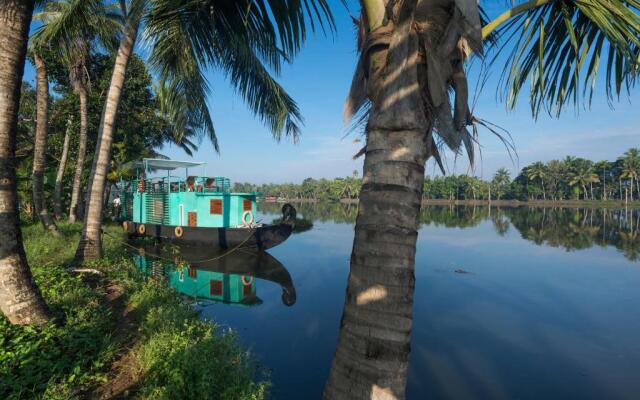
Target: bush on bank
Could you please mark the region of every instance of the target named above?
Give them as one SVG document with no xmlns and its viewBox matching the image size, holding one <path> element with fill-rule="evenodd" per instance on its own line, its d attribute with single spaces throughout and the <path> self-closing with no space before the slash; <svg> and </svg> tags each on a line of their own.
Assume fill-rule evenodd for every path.
<svg viewBox="0 0 640 400">
<path fill-rule="evenodd" d="M 177 292 L 153 280 L 147 280 L 137 272 L 121 241 L 122 235 L 118 226 L 105 226 L 105 259 L 86 266 L 101 271 L 102 275 L 92 286 L 68 268 L 79 237 L 80 225 L 61 225 L 62 237 L 54 237 L 45 233 L 38 224 L 23 227 L 26 252 L 35 279 L 54 316 L 54 321 L 42 327 L 12 326 L 0 315 L 0 399 L 32 398 L 63 399 L 85 397 L 95 388 L 106 383 L 111 362 L 128 348 L 134 353 L 129 358 L 140 379 L 134 386 L 135 396 L 142 398 L 170 398 L 263 399 L 268 385 L 262 372 L 258 371 L 249 354 L 240 347 L 234 335 L 221 333 L 214 324 L 199 319 L 198 315 Z M 128 335 L 118 335 L 116 330 L 120 315 L 107 305 L 105 299 L 107 281 L 124 289 L 123 305 L 132 315 L 134 333 Z"/>
</svg>

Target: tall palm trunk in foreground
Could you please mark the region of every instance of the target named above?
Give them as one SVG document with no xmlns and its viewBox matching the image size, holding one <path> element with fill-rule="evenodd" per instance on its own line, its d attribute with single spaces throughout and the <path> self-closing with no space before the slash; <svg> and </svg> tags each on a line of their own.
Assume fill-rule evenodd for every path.
<svg viewBox="0 0 640 400">
<path fill-rule="evenodd" d="M 433 135 L 434 127 L 447 146 L 457 151 L 464 144 L 473 163 L 473 147 L 471 137 L 466 128 L 471 119 L 467 103 L 467 84 L 462 65 L 471 48 L 477 49 L 481 46 L 479 17 L 476 2 L 463 0 L 435 3 L 424 0 L 409 0 L 394 2 L 373 0 L 362 2 L 365 25 L 361 26 L 360 58 L 345 109 L 347 118 L 352 116 L 370 99 L 371 107 L 366 133 L 365 159 L 345 303 L 336 351 L 324 393 L 324 399 L 404 399 L 409 359 L 414 287 L 414 273 L 418 220 L 424 183 L 425 162 L 432 155 L 442 165 Z M 454 115 L 449 100 L 449 85 L 455 93 Z M 462 12 L 458 7 L 471 5 Z"/>
<path fill-rule="evenodd" d="M 59 233 L 48 211 L 44 194 L 44 173 L 46 161 L 46 154 L 48 127 L 48 97 L 49 97 L 47 72 L 45 63 L 37 51 L 34 51 L 34 58 L 36 70 L 36 131 L 34 145 L 33 165 L 32 174 L 32 192 L 34 208 L 35 212 L 38 216 L 44 228 L 57 236 Z"/>
<path fill-rule="evenodd" d="M 63 219 L 62 200 L 62 181 L 64 176 L 68 155 L 72 122 L 70 118 L 67 123 L 63 145 L 62 153 L 56 176 L 54 195 L 54 211 L 56 219 L 60 220 Z"/>
<path fill-rule="evenodd" d="M 88 114 L 87 91 L 86 87 L 80 86 L 77 91 L 79 97 L 80 115 L 80 126 L 78 150 L 72 187 L 71 200 L 69 214 L 69 222 L 75 222 L 78 216 L 78 205 L 80 200 L 82 177 L 86 157 L 87 137 L 87 122 Z"/>
<path fill-rule="evenodd" d="M 101 227 L 103 208 L 103 198 L 107 172 L 110 161 L 112 144 L 118 107 L 126 74 L 127 64 L 134 48 L 139 22 L 135 20 L 128 23 L 125 27 L 123 36 L 117 54 L 105 105 L 101 118 L 96 149 L 87 192 L 87 204 L 84 217 L 84 226 L 80 242 L 77 249 L 75 258 L 77 262 L 102 258 Z"/>
<path fill-rule="evenodd" d="M 417 70 L 418 52 L 417 38 L 411 31 L 411 10 L 401 16 L 392 34 L 386 62 L 386 76 L 373 84 L 381 88 L 379 97 L 374 101 L 367 128 L 367 136 L 362 185 L 345 303 L 337 347 L 324 395 L 325 399 L 372 398 L 399 398 L 404 396 L 411 334 L 414 281 L 414 262 L 416 247 L 418 219 L 424 179 L 424 167 L 427 157 L 427 138 L 433 125 L 426 118 L 419 91 Z M 382 71 L 374 71 L 376 62 L 372 60 L 369 75 L 372 80 Z"/>
<path fill-rule="evenodd" d="M 29 28 L 34 2 L 25 0 L 3 0 L 0 4 L 0 309 L 12 324 L 42 324 L 50 319 L 48 310 L 32 278 L 24 250 L 19 222 L 19 217 L 15 163 L 15 152 L 18 108 Z"/>
</svg>

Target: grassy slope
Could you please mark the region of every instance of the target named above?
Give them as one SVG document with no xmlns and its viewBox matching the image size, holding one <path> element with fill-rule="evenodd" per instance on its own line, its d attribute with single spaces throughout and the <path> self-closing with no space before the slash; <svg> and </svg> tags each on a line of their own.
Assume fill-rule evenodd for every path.
<svg viewBox="0 0 640 400">
<path fill-rule="evenodd" d="M 110 366 L 116 357 L 128 352 L 131 365 L 140 381 L 134 382 L 136 396 L 140 398 L 188 398 L 263 399 L 268 383 L 253 379 L 259 376 L 248 354 L 239 347 L 233 335 L 219 333 L 214 325 L 201 320 L 176 292 L 138 274 L 121 243 L 122 235 L 118 226 L 105 226 L 105 259 L 87 266 L 104 272 L 94 289 L 77 275 L 70 272 L 68 267 L 79 239 L 80 225 L 60 225 L 63 235 L 59 239 L 46 234 L 38 224 L 23 227 L 26 251 L 32 271 L 45 299 L 55 315 L 55 322 L 41 328 L 12 326 L 0 315 L 0 398 L 83 398 L 93 389 L 108 380 Z M 124 289 L 124 305 L 134 321 L 134 335 L 116 335 L 121 315 L 105 302 L 107 283 Z"/>
</svg>

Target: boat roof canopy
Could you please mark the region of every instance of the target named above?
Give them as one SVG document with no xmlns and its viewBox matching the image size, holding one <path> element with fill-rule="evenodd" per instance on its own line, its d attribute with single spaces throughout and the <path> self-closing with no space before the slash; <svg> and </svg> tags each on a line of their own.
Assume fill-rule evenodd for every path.
<svg viewBox="0 0 640 400">
<path fill-rule="evenodd" d="M 144 158 L 139 165 L 144 168 L 152 169 L 157 170 L 174 170 L 178 168 L 187 168 L 199 166 L 206 164 L 207 163 L 201 162 L 183 161 L 163 159 L 152 159 Z"/>
</svg>

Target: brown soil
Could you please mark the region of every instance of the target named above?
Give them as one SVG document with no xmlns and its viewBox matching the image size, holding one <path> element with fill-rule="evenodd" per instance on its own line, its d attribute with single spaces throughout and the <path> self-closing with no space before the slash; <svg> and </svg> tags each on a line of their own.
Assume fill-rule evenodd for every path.
<svg viewBox="0 0 640 400">
<path fill-rule="evenodd" d="M 105 290 L 106 294 L 104 299 L 107 306 L 113 314 L 115 319 L 115 328 L 113 334 L 115 343 L 119 344 L 120 351 L 115 358 L 108 373 L 107 381 L 98 387 L 91 393 L 90 398 L 103 400 L 112 399 L 120 399 L 127 398 L 134 395 L 137 390 L 138 384 L 142 375 L 137 369 L 134 357 L 133 348 L 137 340 L 136 324 L 131 310 L 126 307 L 124 292 L 124 288 L 114 283 L 108 283 Z"/>
</svg>

